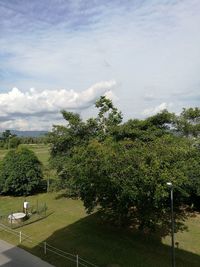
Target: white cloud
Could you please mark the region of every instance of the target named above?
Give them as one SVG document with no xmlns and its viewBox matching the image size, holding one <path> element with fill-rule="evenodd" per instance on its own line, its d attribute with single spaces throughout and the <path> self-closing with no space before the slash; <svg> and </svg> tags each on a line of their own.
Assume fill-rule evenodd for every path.
<svg viewBox="0 0 200 267">
<path fill-rule="evenodd" d="M 56 121 L 59 116 L 59 112 L 63 109 L 77 111 L 88 108 L 88 107 L 92 106 L 99 97 L 107 92 L 111 95 L 111 90 L 113 90 L 116 85 L 116 81 L 103 81 L 93 85 L 87 89 L 81 92 L 77 92 L 73 89 L 69 90 L 64 89 L 56 90 L 48 90 L 38 91 L 32 88 L 25 92 L 23 92 L 16 88 L 13 88 L 10 92 L 0 94 L 0 110 L 1 128 L 3 127 L 20 129 L 28 129 L 32 123 L 30 120 L 34 122 L 34 116 L 37 124 L 37 128 L 40 128 L 43 124 L 43 129 L 52 126 L 53 121 Z M 32 128 L 36 126 L 32 126 Z"/>
<path fill-rule="evenodd" d="M 27 130 L 34 130 L 31 125 L 32 125 L 32 121 L 31 124 L 28 120 L 24 119 L 15 119 L 17 120 L 12 121 L 14 120 L 9 120 L 2 122 L 1 121 L 0 130 L 4 131 L 2 130 L 7 129 L 13 129 L 22 130 L 26 129 Z M 41 129 L 36 129 L 39 130 Z"/>
<path fill-rule="evenodd" d="M 155 107 L 146 109 L 143 111 L 143 115 L 148 116 L 150 116 L 160 112 L 166 109 L 169 109 L 172 105 L 172 103 L 166 104 L 168 103 L 161 103 L 161 104 Z"/>
<path fill-rule="evenodd" d="M 22 118 L 20 118 L 12 119 L 13 120 L 7 119 L 9 120 L 0 123 L 0 131 L 2 131 L 6 129 L 24 131 L 29 131 L 48 130 L 46 131 L 51 130 L 53 125 L 66 125 L 66 121 L 64 121 L 60 115 L 60 118 L 57 117 L 55 120 L 54 116 L 45 116 L 45 115 L 39 118 L 37 117 Z M 50 122 L 51 120 L 51 124 Z"/>
</svg>

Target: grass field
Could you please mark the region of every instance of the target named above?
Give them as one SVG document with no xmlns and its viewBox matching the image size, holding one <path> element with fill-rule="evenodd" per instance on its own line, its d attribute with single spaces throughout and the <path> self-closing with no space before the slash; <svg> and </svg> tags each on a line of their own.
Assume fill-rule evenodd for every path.
<svg viewBox="0 0 200 267">
<path fill-rule="evenodd" d="M 49 216 L 41 220 L 25 226 L 21 230 L 37 242 L 33 244 L 24 240 L 21 246 L 26 249 L 50 262 L 56 266 L 75 266 L 66 260 L 49 252 L 45 257 L 42 249 L 35 244 L 41 244 L 45 241 L 54 246 L 71 253 L 77 254 L 99 266 L 112 266 L 112 264 L 117 264 L 121 266 L 139 267 L 157 267 L 155 266 L 165 267 L 170 266 L 170 237 L 162 239 L 156 236 L 146 236 L 126 230 L 122 230 L 103 224 L 97 214 L 87 215 L 84 210 L 81 201 L 64 198 L 60 193 L 50 193 L 27 197 L 33 206 L 37 200 L 40 204 L 46 202 L 49 210 Z M 176 235 L 176 238 L 179 242 L 179 247 L 176 251 L 176 267 L 200 267 L 200 217 L 198 214 L 195 218 L 191 218 L 187 221 L 188 231 Z M 22 205 L 24 198 L 22 197 L 15 198 L 11 197 L 0 197 L 0 201 L 1 205 L 0 212 L 4 213 L 13 210 L 18 211 Z M 3 231 L 0 231 L 0 238 L 4 239 L 10 242 L 14 243 L 18 242 L 18 238 Z"/>
<path fill-rule="evenodd" d="M 46 203 L 48 207 L 48 216 L 45 218 L 31 224 L 26 225 L 18 229 L 32 238 L 35 242 L 31 243 L 24 239 L 20 246 L 59 267 L 70 266 L 68 267 L 76 266 L 65 259 L 49 252 L 45 256 L 43 250 L 37 245 L 43 245 L 44 240 L 51 245 L 76 255 L 77 254 L 99 266 L 110 267 L 166 267 L 170 266 L 170 237 L 162 238 L 158 236 L 141 235 L 137 232 L 119 229 L 103 224 L 97 214 L 87 215 L 82 204 L 79 200 L 66 199 L 61 193 L 50 193 L 40 194 L 26 198 L 33 205 L 40 203 Z M 179 241 L 179 248 L 176 249 L 176 267 L 200 267 L 200 215 L 197 215 L 187 220 L 188 231 L 176 234 L 176 241 Z M 24 200 L 24 197 L 6 197 L 0 196 L 0 214 L 3 214 L 16 211 L 20 211 Z M 34 151 L 45 166 L 47 166 L 49 154 L 48 147 L 39 145 L 31 145 L 30 148 Z M 19 238 L 0 229 L 0 238 L 18 245 Z M 7 151 L 0 150 L 0 159 L 4 156 Z"/>
<path fill-rule="evenodd" d="M 30 144 L 26 145 L 22 145 L 26 147 L 27 147 L 33 151 L 34 151 L 34 152 L 37 156 L 40 161 L 41 161 L 44 166 L 44 167 L 48 166 L 49 153 L 49 146 L 44 144 Z M 7 149 L 0 149 L 0 160 L 2 160 L 4 156 L 5 156 L 8 151 Z"/>
</svg>

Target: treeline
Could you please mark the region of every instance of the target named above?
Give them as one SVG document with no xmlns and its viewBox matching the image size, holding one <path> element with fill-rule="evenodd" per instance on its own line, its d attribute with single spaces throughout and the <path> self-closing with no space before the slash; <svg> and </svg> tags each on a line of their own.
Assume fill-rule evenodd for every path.
<svg viewBox="0 0 200 267">
<path fill-rule="evenodd" d="M 49 141 L 51 145 L 51 165 L 56 169 L 59 176 L 61 186 L 66 189 L 69 196 L 76 196 L 82 199 L 88 213 L 98 209 L 104 219 L 111 221 L 118 225 L 134 225 L 141 229 L 156 229 L 160 227 L 169 229 L 170 206 L 169 201 L 169 189 L 166 182 L 172 182 L 174 187 L 174 199 L 176 220 L 181 220 L 186 214 L 185 207 L 199 208 L 200 198 L 200 108 L 194 108 L 184 109 L 180 115 L 176 115 L 165 110 L 144 120 L 132 119 L 124 123 L 122 121 L 122 113 L 117 110 L 109 99 L 102 97 L 95 103 L 99 111 L 97 118 L 91 118 L 84 122 L 79 115 L 71 112 L 61 111 L 66 122 L 66 126 L 54 126 L 53 130 L 49 135 Z"/>
<path fill-rule="evenodd" d="M 46 136 L 32 137 L 31 136 L 25 137 L 18 136 L 14 134 L 12 134 L 10 130 L 5 130 L 5 131 L 1 133 L 0 138 L 0 148 L 9 149 L 17 148 L 20 144 L 43 144 L 47 143 L 47 138 Z"/>
</svg>

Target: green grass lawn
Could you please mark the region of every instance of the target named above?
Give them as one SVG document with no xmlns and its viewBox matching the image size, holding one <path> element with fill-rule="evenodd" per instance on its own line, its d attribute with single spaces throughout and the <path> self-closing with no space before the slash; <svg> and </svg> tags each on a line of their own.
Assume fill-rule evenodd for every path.
<svg viewBox="0 0 200 267">
<path fill-rule="evenodd" d="M 28 147 L 30 149 L 35 153 L 38 158 L 42 163 L 45 167 L 48 166 L 48 162 L 50 154 L 49 151 L 49 146 L 44 144 L 31 144 L 27 145 L 22 145 Z"/>
<path fill-rule="evenodd" d="M 38 158 L 42 163 L 44 166 L 45 167 L 49 166 L 48 165 L 48 160 L 50 155 L 49 150 L 49 146 L 44 144 L 29 144 L 25 145 L 22 145 L 28 147 L 30 149 L 35 153 Z M 5 156 L 8 151 L 7 149 L 0 149 L 0 160 L 2 160 L 4 156 Z"/>
<path fill-rule="evenodd" d="M 156 236 L 142 235 L 136 232 L 132 232 L 129 230 L 122 230 L 103 224 L 101 220 L 97 214 L 87 215 L 80 200 L 65 199 L 60 193 L 49 193 L 27 197 L 28 201 L 33 205 L 37 202 L 42 203 L 47 202 L 49 216 L 41 220 L 25 226 L 18 230 L 26 234 L 36 241 L 32 243 L 23 240 L 22 247 L 43 258 L 56 266 L 75 266 L 75 264 L 61 258 L 49 252 L 44 257 L 43 249 L 36 245 L 43 245 L 44 240 L 51 245 L 71 253 L 77 254 L 99 266 L 114 266 L 114 263 L 125 267 L 154 267 L 158 266 L 162 267 L 166 267 L 170 266 L 170 237 L 163 239 Z M 200 267 L 200 215 L 194 217 L 187 220 L 188 231 L 176 235 L 176 241 L 179 240 L 179 247 L 176 251 L 176 267 Z M 0 212 L 17 211 L 21 208 L 24 198 L 22 197 L 0 197 Z M 1 238 L 13 243 L 18 243 L 18 238 L 3 231 L 0 231 L 0 238 Z"/>
</svg>

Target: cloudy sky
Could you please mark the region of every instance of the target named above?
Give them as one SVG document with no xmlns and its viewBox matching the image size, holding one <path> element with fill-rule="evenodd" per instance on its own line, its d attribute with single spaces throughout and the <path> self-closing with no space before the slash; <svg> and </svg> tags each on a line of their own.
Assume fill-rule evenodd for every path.
<svg viewBox="0 0 200 267">
<path fill-rule="evenodd" d="M 65 109 L 78 112 L 85 118 L 95 115 L 94 106 L 95 100 L 101 95 L 106 94 L 113 99 L 114 103 L 124 113 L 124 120 L 135 117 L 142 118 L 166 108 L 174 112 L 180 112 L 182 107 L 199 106 L 200 100 L 200 1 L 195 0 L 78 0 L 0 0 L 0 130 L 5 129 L 32 130 L 50 129 L 53 124 L 62 123 L 59 111 Z"/>
</svg>

